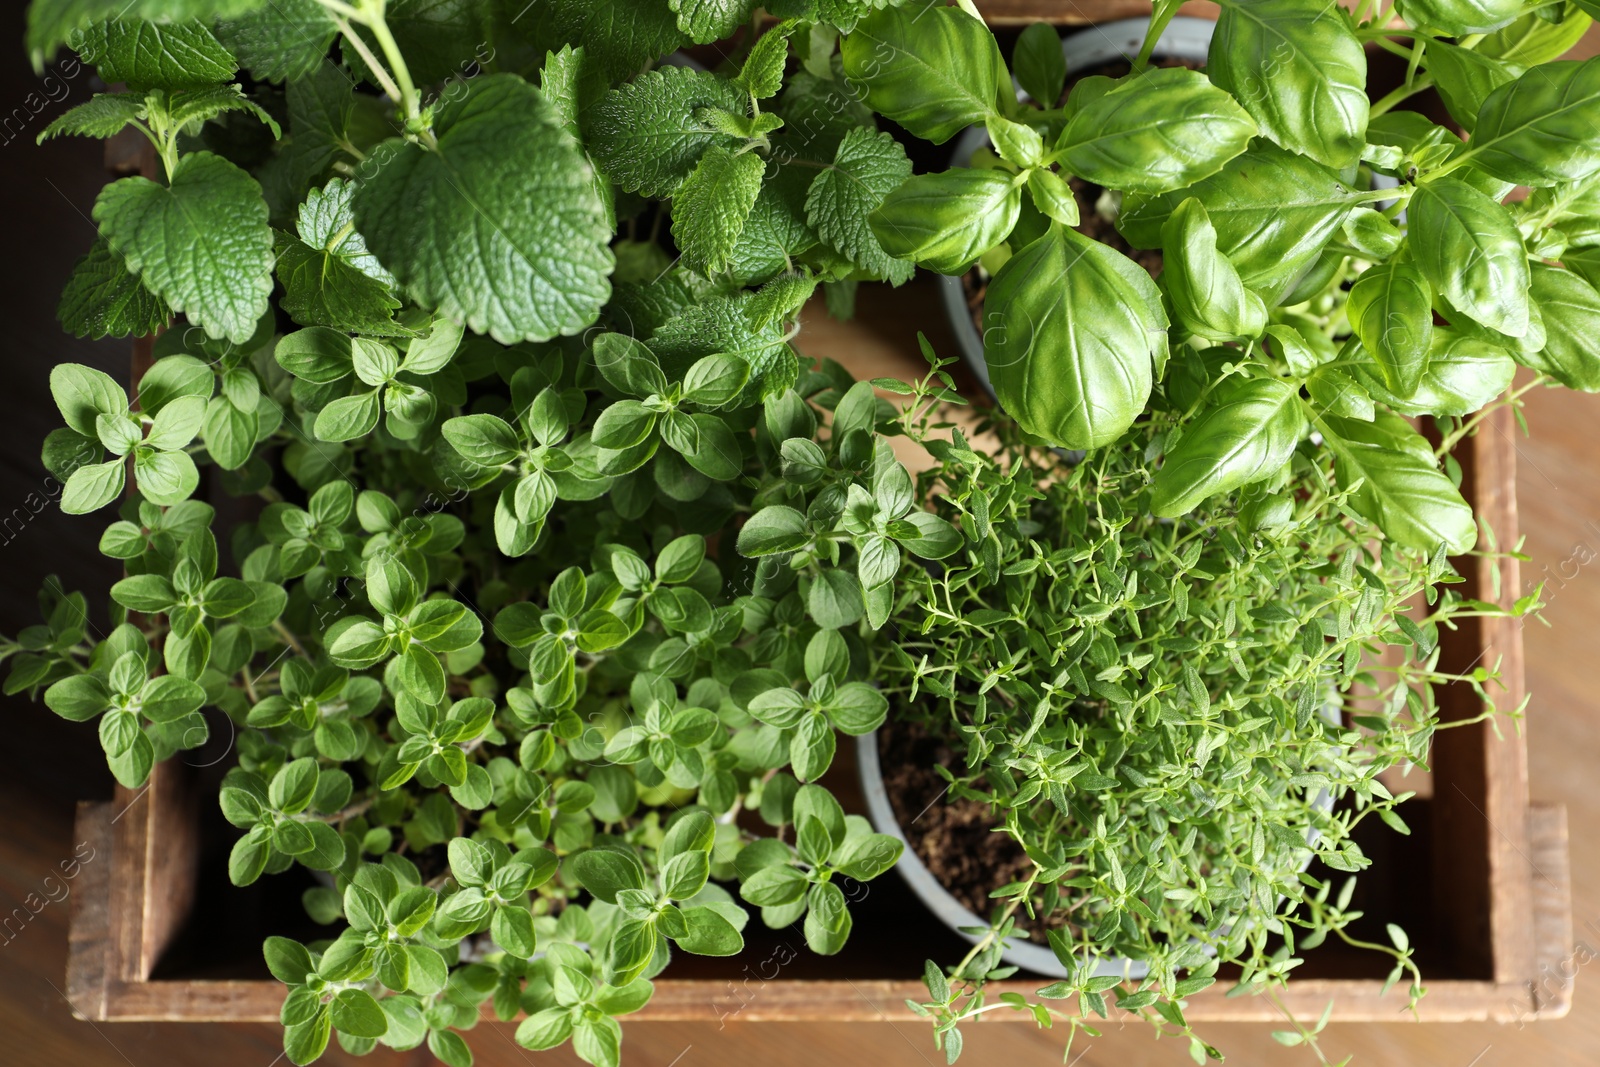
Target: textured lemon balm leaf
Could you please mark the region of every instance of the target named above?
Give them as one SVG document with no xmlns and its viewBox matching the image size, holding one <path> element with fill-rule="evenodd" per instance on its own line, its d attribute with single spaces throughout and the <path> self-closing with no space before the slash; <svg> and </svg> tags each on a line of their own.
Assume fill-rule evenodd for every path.
<svg viewBox="0 0 1600 1067">
<path fill-rule="evenodd" d="M 593 322 L 610 293 L 610 228 L 588 164 L 577 144 L 558 125 L 538 90 L 515 75 L 486 75 L 469 83 L 466 92 L 443 107 L 435 123 L 436 146 L 389 141 L 371 155 L 355 198 L 356 222 L 378 259 L 418 301 L 504 343 L 574 334 Z"/>
<path fill-rule="evenodd" d="M 208 151 L 183 156 L 168 187 L 137 177 L 114 182 L 103 189 L 93 211 L 103 236 L 145 285 L 212 337 L 242 343 L 250 338 L 267 307 L 271 290 L 272 236 L 260 187 L 247 172 Z"/>
</svg>

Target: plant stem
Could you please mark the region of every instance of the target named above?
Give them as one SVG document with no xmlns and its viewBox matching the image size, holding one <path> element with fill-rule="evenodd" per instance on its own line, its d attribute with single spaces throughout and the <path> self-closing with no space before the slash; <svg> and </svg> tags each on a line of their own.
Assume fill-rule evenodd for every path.
<svg viewBox="0 0 1600 1067">
<path fill-rule="evenodd" d="M 297 655 L 304 657 L 306 653 L 303 647 L 293 633 L 279 620 L 273 620 L 272 629 L 294 650 Z"/>
<path fill-rule="evenodd" d="M 1150 21 L 1141 49 L 1132 66 L 1132 73 L 1136 76 L 1142 74 L 1147 68 L 1154 48 L 1177 12 L 1180 0 L 1160 0 L 1155 6 Z"/>
</svg>

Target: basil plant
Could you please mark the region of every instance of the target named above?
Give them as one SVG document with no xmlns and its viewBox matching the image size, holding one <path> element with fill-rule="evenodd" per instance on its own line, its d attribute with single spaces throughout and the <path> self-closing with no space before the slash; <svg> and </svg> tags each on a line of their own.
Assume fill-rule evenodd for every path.
<svg viewBox="0 0 1600 1067">
<path fill-rule="evenodd" d="M 174 753 L 233 737 L 220 809 L 237 831 L 228 874 L 240 886 L 299 865 L 316 875 L 303 905 L 323 937 L 267 940 L 290 1061 L 419 1045 L 459 1067 L 479 1018 L 519 1019 L 518 1044 L 618 1064 L 622 1017 L 642 1007 L 673 954 L 735 955 L 752 913 L 831 955 L 851 936 L 848 884 L 887 872 L 902 846 L 843 809 L 824 783 L 841 741 L 898 718 L 970 736 L 961 795 L 987 797 L 1037 866 L 969 961 L 928 971 L 929 1014 L 952 1061 L 1017 911 L 1088 899 L 1062 955 L 1098 949 L 1155 960 L 1156 983 L 1118 1001 L 1187 1034 L 1179 1002 L 1216 967 L 1179 946 L 1217 942 L 1274 981 L 1293 967 L 1261 942 L 1285 908 L 1322 933 L 1341 927 L 1349 901 L 1295 880 L 1283 860 L 1315 825 L 1323 858 L 1355 869 L 1347 818 L 1304 803 L 1307 783 L 1355 793 L 1360 812 L 1393 815 L 1374 775 L 1420 753 L 1434 716 L 1396 687 L 1361 732 L 1319 727 L 1318 693 L 1361 679 L 1359 649 L 1403 634 L 1427 683 L 1451 600 L 1420 625 L 1395 606 L 1452 577 L 1444 555 L 1472 548 L 1476 524 L 1439 457 L 1522 366 L 1576 388 L 1600 384 L 1586 335 L 1600 319 L 1599 66 L 1552 62 L 1590 21 L 1582 6 L 1428 2 L 1352 13 L 1299 0 L 1225 3 L 1208 71 L 1152 70 L 1066 82 L 1052 31 L 1029 29 L 1012 63 L 1034 103 L 1020 103 L 998 43 L 972 9 L 919 0 L 544 0 L 37 0 L 26 35 L 37 65 L 69 46 L 112 88 L 62 113 L 40 135 L 143 139 L 147 172 L 108 183 L 93 208 L 99 235 L 68 278 L 58 317 L 77 337 L 154 337 L 153 361 L 133 387 L 73 363 L 50 372 L 63 422 L 42 449 L 68 514 L 102 517 L 101 552 L 124 563 L 102 628 L 84 595 L 47 582 L 43 623 L 1 643 L 9 693 L 31 692 L 62 717 L 97 724 L 111 772 L 133 789 Z M 956 392 L 941 362 L 917 383 L 861 382 L 790 343 L 813 296 L 843 317 L 873 283 L 989 267 L 986 353 L 1005 413 L 993 458 L 933 421 Z M 1081 234 L 1070 178 L 1104 185 L 1127 240 L 1165 254 L 1160 280 Z M 1276 741 L 1299 753 L 1228 826 L 1205 840 L 1183 811 L 1256 781 L 1240 755 Z M 1200 586 L 1245 564 L 1260 643 L 1216 643 L 1177 677 L 1191 618 L 1232 631 L 1242 616 Z M 976 167 L 915 176 L 902 135 L 942 144 L 975 125 L 995 146 Z M 1368 103 L 1364 43 L 1410 59 L 1402 88 Z M 1269 878 L 1219 893 L 1189 884 L 1199 869 L 1233 869 L 1272 848 Z M 1099 978 L 1069 983 L 1081 1010 L 1002 1000 L 1046 1023 L 1106 1006 Z M 1396 106 L 1435 85 L 1469 138 Z M 1045 520 L 1052 599 L 1030 607 Z M 910 436 L 932 469 L 913 478 L 888 436 Z M 1092 791 L 1130 802 L 1087 819 L 1070 811 Z M 1163 859 L 1156 796 L 1185 838 Z M 1406 420 L 1420 414 L 1449 426 L 1437 451 Z M 1094 450 L 1074 474 L 1040 444 Z M 1071 856 L 1052 849 L 1063 826 L 1088 835 Z M 1246 699 L 1243 679 L 1295 682 Z M 1192 768 L 1193 790 L 1172 795 L 1173 767 Z M 1168 885 L 1159 916 L 1137 894 Z M 1153 717 L 1174 734 L 1135 741 Z M 1382 734 L 1370 758 L 1339 755 Z"/>
<path fill-rule="evenodd" d="M 981 28 L 949 9 L 943 19 L 882 15 L 862 30 L 917 55 L 964 90 L 960 124 L 907 84 L 869 75 L 864 50 L 845 40 L 845 65 L 867 85 L 867 102 L 920 136 L 940 141 L 966 122 L 985 123 L 992 146 L 969 166 L 915 176 L 898 186 L 868 220 L 887 249 L 939 273 L 991 272 L 982 310 L 984 358 L 1001 406 L 1031 435 L 1070 449 L 1096 449 L 1117 441 L 1151 407 L 1184 415 L 1165 440 L 1151 505 L 1158 516 L 1185 515 L 1210 497 L 1272 478 L 1302 438 L 1316 433 L 1355 492 L 1350 505 L 1394 539 L 1420 550 L 1468 551 L 1477 539 L 1472 513 L 1408 418 L 1464 419 L 1504 393 L 1519 365 L 1571 389 L 1600 390 L 1600 359 L 1589 342 L 1600 316 L 1595 238 L 1600 167 L 1600 64 L 1557 60 L 1592 21 L 1583 4 L 1363 3 L 1354 12 L 1290 0 L 1226 1 L 1202 71 L 1146 65 L 1155 37 L 1177 6 L 1158 3 L 1151 37 L 1125 77 L 1080 76 L 1062 98 L 1065 72 L 1047 26 L 1030 28 L 1017 47 L 1016 76 L 1032 99 L 990 98 L 987 87 L 1005 72 Z M 1163 269 L 1155 281 L 1123 254 L 1082 234 L 1072 178 L 1110 191 L 1098 206 L 1134 248 L 1161 250 Z M 1406 59 L 1404 84 L 1369 103 L 1366 56 L 1374 47 Z M 1440 91 L 1453 127 L 1399 106 L 1430 87 Z"/>
</svg>

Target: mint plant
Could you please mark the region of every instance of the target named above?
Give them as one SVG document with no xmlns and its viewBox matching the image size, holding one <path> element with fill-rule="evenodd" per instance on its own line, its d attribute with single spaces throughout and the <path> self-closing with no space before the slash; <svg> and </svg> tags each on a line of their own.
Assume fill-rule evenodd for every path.
<svg viewBox="0 0 1600 1067">
<path fill-rule="evenodd" d="M 1587 336 L 1600 319 L 1596 66 L 1555 61 L 1590 22 L 1584 4 L 1363 4 L 1353 13 L 1292 0 L 1225 3 L 1207 71 L 1148 70 L 1150 39 L 1127 78 L 1067 78 L 1053 29 L 1029 28 L 1008 61 L 971 6 L 855 0 L 753 4 L 551 0 L 520 12 L 487 0 L 78 0 L 30 8 L 27 44 L 40 64 L 69 45 L 116 87 L 61 114 L 41 136 L 145 137 L 157 172 L 109 183 L 93 211 L 100 234 L 67 281 L 59 318 L 80 337 L 160 336 L 133 395 L 106 375 L 68 363 L 50 377 L 64 423 L 43 445 L 68 513 L 109 515 L 100 549 L 125 565 L 102 634 L 84 596 L 47 583 L 43 623 L 1 643 L 11 693 L 31 691 L 64 718 L 98 722 L 110 769 L 128 787 L 229 720 L 236 758 L 218 798 L 238 836 L 229 874 L 241 886 L 299 864 L 322 878 L 303 904 L 328 937 L 267 940 L 290 1060 L 422 1045 L 453 1067 L 472 1062 L 464 1032 L 486 1012 L 518 1024 L 518 1043 L 618 1064 L 622 1017 L 642 1007 L 673 954 L 735 955 L 751 912 L 836 954 L 853 929 L 843 881 L 878 878 L 902 846 L 843 809 L 824 783 L 842 735 L 917 724 L 964 753 L 950 790 L 987 804 L 1033 866 L 1022 882 L 996 887 L 991 926 L 965 960 L 927 965 L 925 1013 L 952 1062 L 969 1019 L 1002 1008 L 1081 1031 L 1113 1001 L 1214 1055 L 1184 1020 L 1182 1001 L 1235 962 L 1248 992 L 1275 987 L 1321 939 L 1349 934 L 1351 890 L 1304 868 L 1362 869 L 1351 831 L 1370 816 L 1404 832 L 1385 774 L 1425 760 L 1439 683 L 1487 688 L 1494 672 L 1440 673 L 1437 633 L 1458 617 L 1502 610 L 1453 595 L 1451 562 L 1480 536 L 1449 454 L 1526 365 L 1541 383 L 1600 388 Z M 918 382 L 862 382 L 791 347 L 802 307 L 818 293 L 837 315 L 923 268 L 988 271 L 985 352 L 1001 403 L 991 455 L 940 420 L 959 395 L 938 357 Z M 986 1002 L 1020 915 L 1042 925 L 1071 978 Z M 1081 233 L 1071 178 L 1097 183 L 1129 242 L 1164 253 L 1159 279 Z M 975 125 L 995 146 L 972 167 L 915 175 L 904 136 L 940 143 Z M 1365 44 L 1408 60 L 1405 85 L 1369 102 Z M 1468 138 L 1399 106 L 1435 86 Z M 1422 993 L 1410 945 L 1396 928 L 1379 950 Z M 715 70 L 662 62 L 681 46 L 716 42 Z M 1092 962 L 1120 955 L 1146 965 L 1145 979 L 1093 976 Z M 222 528 L 204 495 L 240 496 L 243 521 Z M 909 437 L 931 466 L 913 478 L 888 437 Z M 1088 450 L 1074 467 L 1048 446 Z"/>
</svg>

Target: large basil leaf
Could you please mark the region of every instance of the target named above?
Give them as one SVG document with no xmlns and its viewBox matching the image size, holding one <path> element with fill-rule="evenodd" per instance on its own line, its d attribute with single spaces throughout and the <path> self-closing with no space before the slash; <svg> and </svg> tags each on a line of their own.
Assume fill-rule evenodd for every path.
<svg viewBox="0 0 1600 1067">
<path fill-rule="evenodd" d="M 1115 89 L 1092 100 L 1074 114 L 1058 141 L 1056 153 L 1068 170 L 1109 189 L 1158 192 L 1181 188 L 1216 173 L 1231 159 L 1243 152 L 1257 132 L 1256 123 L 1236 101 L 1197 71 L 1165 67 L 1125 81 Z"/>
<path fill-rule="evenodd" d="M 1356 511 L 1401 545 L 1431 553 L 1443 543 L 1452 554 L 1469 551 L 1477 542 L 1477 529 L 1471 509 L 1449 478 L 1440 470 L 1429 443 L 1401 417 L 1380 408 L 1371 422 L 1323 415 L 1324 438 L 1334 453 L 1336 479 L 1345 487 L 1362 482 L 1349 500 Z"/>
<path fill-rule="evenodd" d="M 1058 223 L 1003 264 L 986 291 L 984 357 L 999 401 L 1026 431 L 1067 448 L 1088 449 L 1114 442 L 1143 410 L 1152 385 L 1152 358 L 1165 359 L 1167 325 L 1156 287 L 1144 271 L 1121 254 Z"/>
<path fill-rule="evenodd" d="M 1507 210 L 1484 193 L 1457 179 L 1446 178 L 1421 185 L 1411 202 L 1409 212 L 1409 245 L 1418 267 L 1437 290 L 1445 296 L 1453 307 L 1489 328 L 1513 337 L 1522 337 L 1528 330 L 1528 261 L 1518 228 Z"/>
<path fill-rule="evenodd" d="M 1022 193 L 1014 177 L 1004 171 L 957 168 L 942 172 L 911 177 L 889 194 L 881 206 L 868 217 L 869 224 L 883 250 L 893 257 L 909 259 L 940 274 L 962 274 L 980 256 L 1005 239 L 1017 221 Z"/>
<path fill-rule="evenodd" d="M 994 112 L 998 91 L 1005 78 L 1004 65 L 992 34 L 982 22 L 956 7 L 935 7 L 918 4 L 874 12 L 860 22 L 840 44 L 845 74 L 851 84 L 863 90 L 865 102 L 871 109 L 895 121 L 916 136 L 939 144 Z"/>
<path fill-rule="evenodd" d="M 1217 235 L 1199 199 L 1185 199 L 1163 227 L 1163 272 L 1160 278 L 1171 302 L 1175 321 L 1192 334 L 1217 343 L 1259 336 L 1266 324 L 1266 308 L 1259 296 L 1245 288 L 1231 262 L 1217 250 Z"/>
<path fill-rule="evenodd" d="M 1288 461 L 1305 428 L 1305 417 L 1296 388 L 1278 379 L 1248 379 L 1230 387 L 1225 382 L 1216 403 L 1204 410 L 1188 427 L 1153 478 L 1151 509 L 1159 517 L 1174 517 L 1189 512 L 1211 495 L 1226 492 L 1273 475 Z"/>
<path fill-rule="evenodd" d="M 1352 327 L 1366 349 L 1375 359 L 1386 387 L 1399 396 L 1410 397 L 1417 390 L 1428 361 L 1432 331 L 1432 290 L 1418 269 L 1406 263 L 1390 263 L 1368 270 L 1350 290 L 1347 309 Z"/>
<path fill-rule="evenodd" d="M 1578 10 L 1576 5 L 1569 2 L 1558 8 L 1559 22 L 1552 22 L 1544 16 L 1549 10 L 1531 12 L 1483 38 L 1473 51 L 1523 67 L 1547 62 L 1565 55 L 1582 37 L 1592 23 L 1591 16 Z"/>
<path fill-rule="evenodd" d="M 465 92 L 444 106 L 435 124 L 436 146 L 390 140 L 370 157 L 355 199 L 356 222 L 379 260 L 417 301 L 507 344 L 575 333 L 594 322 L 610 293 L 610 230 L 592 171 L 575 141 L 561 128 L 539 91 L 515 75 L 485 75 L 467 83 Z"/>
<path fill-rule="evenodd" d="M 1130 243 L 1142 248 L 1160 248 L 1162 229 L 1168 217 L 1187 196 L 1202 202 L 1217 233 L 1218 249 L 1235 265 L 1244 284 L 1262 295 L 1269 305 L 1278 302 L 1316 261 L 1357 203 L 1360 195 L 1342 183 L 1331 169 L 1258 138 L 1247 151 L 1232 160 L 1217 174 L 1181 191 L 1156 195 L 1128 193 L 1117 226 Z"/>
<path fill-rule="evenodd" d="M 1416 28 L 1436 31 L 1442 36 L 1455 37 L 1486 33 L 1510 24 L 1524 8 L 1521 0 L 1397 0 L 1396 8 L 1409 25 Z M 1433 42 L 1429 41 L 1428 50 L 1431 59 Z"/>
<path fill-rule="evenodd" d="M 1410 397 L 1400 397 L 1390 391 L 1380 375 L 1357 363 L 1352 372 L 1369 397 L 1406 416 L 1461 416 L 1475 412 L 1499 396 L 1509 387 L 1516 370 L 1516 363 L 1504 349 L 1444 326 L 1434 326 L 1426 368 L 1416 389 Z"/>
<path fill-rule="evenodd" d="M 1560 61 L 1538 65 L 1490 94 L 1480 110 L 1471 142 L 1456 156 L 1501 180 L 1533 186 L 1544 186 L 1566 181 L 1580 181 L 1600 171 L 1600 56 L 1586 61 Z"/>
<path fill-rule="evenodd" d="M 1532 267 L 1532 293 L 1542 315 L 1546 336 L 1545 345 L 1536 353 L 1518 353 L 1519 362 L 1548 374 L 1568 387 L 1592 392 L 1600 390 L 1600 349 L 1596 346 L 1600 335 L 1600 292 L 1571 271 L 1535 263 Z"/>
<path fill-rule="evenodd" d="M 1443 41 L 1429 41 L 1426 52 L 1426 64 L 1451 115 L 1469 133 L 1475 126 L 1478 112 L 1486 98 L 1498 87 L 1515 79 L 1524 72 L 1524 67 L 1487 56 L 1474 49 L 1464 49 Z"/>
<path fill-rule="evenodd" d="M 1322 0 L 1226 0 L 1210 44 L 1207 71 L 1212 81 L 1230 92 L 1258 122 L 1262 131 L 1278 144 L 1336 168 L 1354 163 L 1362 150 L 1369 113 L 1365 54 L 1344 10 Z"/>
</svg>

